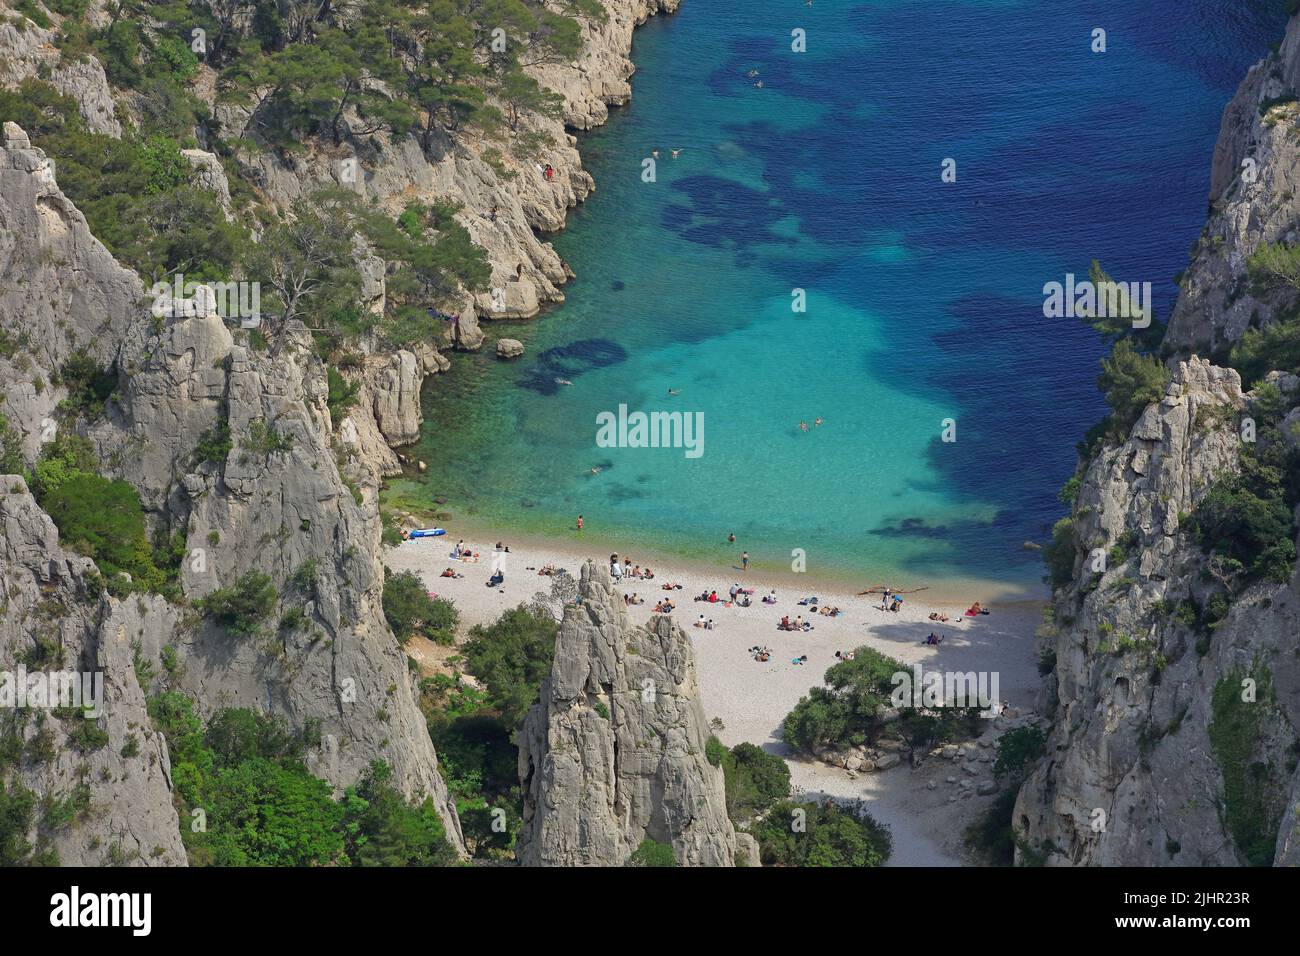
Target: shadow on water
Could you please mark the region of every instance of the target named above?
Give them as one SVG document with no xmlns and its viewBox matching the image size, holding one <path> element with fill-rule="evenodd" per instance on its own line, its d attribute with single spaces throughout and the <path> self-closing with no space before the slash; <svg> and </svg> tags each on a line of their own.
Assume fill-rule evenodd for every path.
<svg viewBox="0 0 1300 956">
<path fill-rule="evenodd" d="M 625 348 L 612 340 L 600 338 L 589 338 L 575 341 L 566 345 L 551 348 L 541 352 L 525 376 L 518 381 L 517 386 L 544 395 L 553 395 L 563 386 L 557 379 L 571 381 L 588 371 L 612 366 L 627 361 L 628 353 Z"/>
</svg>

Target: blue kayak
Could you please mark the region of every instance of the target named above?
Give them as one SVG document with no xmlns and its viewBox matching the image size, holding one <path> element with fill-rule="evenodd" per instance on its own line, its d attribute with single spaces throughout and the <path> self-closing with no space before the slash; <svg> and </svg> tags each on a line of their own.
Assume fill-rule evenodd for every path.
<svg viewBox="0 0 1300 956">
<path fill-rule="evenodd" d="M 433 528 L 431 529 L 416 529 L 409 532 L 409 538 L 413 538 L 433 537 L 445 535 L 446 531 L 441 528 Z"/>
</svg>

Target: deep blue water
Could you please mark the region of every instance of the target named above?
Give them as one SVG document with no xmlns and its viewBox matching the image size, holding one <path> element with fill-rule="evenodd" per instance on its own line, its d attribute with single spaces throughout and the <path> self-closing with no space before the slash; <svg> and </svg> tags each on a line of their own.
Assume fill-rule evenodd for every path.
<svg viewBox="0 0 1300 956">
<path fill-rule="evenodd" d="M 758 567 L 789 568 L 792 548 L 806 551 L 809 571 L 893 576 L 908 583 L 942 577 L 1038 582 L 1042 566 L 1022 542 L 1042 539 L 1063 508 L 1055 494 L 1074 466 L 1077 439 L 1105 412 L 1095 384 L 1103 345 L 1086 325 L 1042 318 L 1043 284 L 1086 273 L 1094 257 L 1118 280 L 1153 282 L 1157 318 L 1167 318 L 1189 248 L 1204 224 L 1211 155 L 1222 111 L 1243 75 L 1283 34 L 1283 2 L 1025 0 L 848 2 L 781 0 L 686 0 L 679 15 L 651 20 L 637 35 L 633 102 L 581 145 L 599 189 L 553 241 L 578 274 L 565 304 L 532 323 L 488 328 L 524 340 L 529 353 L 515 365 L 466 355 L 426 395 L 428 476 L 418 494 L 445 497 L 452 514 L 533 531 L 562 532 L 582 513 L 591 531 L 717 561 L 747 547 Z M 634 409 L 704 412 L 705 454 L 692 461 L 679 450 L 597 448 L 595 416 L 622 403 Z M 657 183 L 643 183 L 641 162 L 658 148 Z M 793 288 L 807 289 L 807 313 L 791 312 Z M 1107 53 L 1089 50 L 1095 27 L 1107 30 Z M 941 162 L 957 161 L 957 183 L 941 183 Z M 794 28 L 807 31 L 807 53 L 790 51 Z M 945 418 L 955 418 L 957 441 L 939 441 Z"/>
</svg>

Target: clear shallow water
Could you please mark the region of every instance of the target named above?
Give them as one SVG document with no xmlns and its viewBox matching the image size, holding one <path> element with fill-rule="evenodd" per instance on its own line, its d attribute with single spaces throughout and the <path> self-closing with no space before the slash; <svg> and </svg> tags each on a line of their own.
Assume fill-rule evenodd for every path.
<svg viewBox="0 0 1300 956">
<path fill-rule="evenodd" d="M 1088 327 L 1042 317 L 1042 286 L 1099 260 L 1116 279 L 1153 282 L 1157 316 L 1167 317 L 1190 246 L 1204 223 L 1211 154 L 1223 108 L 1248 67 L 1282 35 L 1284 2 L 992 0 L 796 4 L 791 0 L 686 0 L 679 15 L 651 20 L 636 36 L 634 102 L 581 144 L 599 189 L 553 241 L 578 274 L 565 304 L 533 322 L 488 325 L 487 332 L 524 340 L 527 356 L 509 365 L 484 354 L 462 357 L 425 392 L 427 478 L 394 483 L 403 496 L 444 499 L 452 515 L 535 533 L 565 532 L 581 512 L 591 532 L 693 557 L 722 561 L 746 547 L 757 567 L 789 570 L 791 549 L 804 548 L 809 572 L 916 582 L 947 576 L 1036 584 L 1042 565 L 1021 543 L 1042 538 L 1063 509 L 1055 494 L 1074 466 L 1076 440 L 1105 412 L 1095 384 L 1101 345 Z M 688 460 L 681 449 L 596 448 L 596 415 L 628 408 L 704 413 L 704 455 Z M 659 148 L 658 182 L 641 181 L 641 160 Z M 958 182 L 940 183 L 940 165 L 949 156 L 958 162 Z M 1091 30 L 1108 30 L 1108 53 L 1089 52 Z M 807 30 L 808 53 L 790 53 L 790 30 Z M 791 311 L 793 288 L 807 289 L 807 313 Z M 944 418 L 956 419 L 956 443 L 939 441 Z"/>
</svg>

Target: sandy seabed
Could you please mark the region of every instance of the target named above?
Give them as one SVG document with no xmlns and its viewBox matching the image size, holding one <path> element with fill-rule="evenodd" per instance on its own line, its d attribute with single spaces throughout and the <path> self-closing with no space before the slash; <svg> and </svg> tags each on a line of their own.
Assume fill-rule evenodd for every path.
<svg viewBox="0 0 1300 956">
<path fill-rule="evenodd" d="M 783 718 L 836 661 L 835 652 L 867 646 L 909 665 L 920 663 L 925 670 L 996 673 L 999 698 L 1023 712 L 1032 708 L 1038 686 L 1035 629 L 1041 619 L 1040 602 L 992 603 L 990 615 L 964 617 L 963 607 L 988 595 L 971 594 L 958 605 L 936 599 L 942 590 L 907 595 L 898 613 L 880 610 L 880 596 L 858 596 L 846 590 L 828 591 L 809 581 L 799 593 L 788 578 L 677 563 L 660 564 L 656 557 L 653 580 L 623 579 L 618 591 L 643 597 L 646 603 L 628 608 L 635 623 L 650 619 L 655 603 L 669 594 L 677 608 L 672 616 L 693 641 L 705 715 L 723 722 L 717 736 L 729 746 L 746 740 L 789 759 L 796 794 L 862 799 L 873 816 L 892 827 L 894 848 L 889 865 L 960 865 L 967 861 L 962 841 L 965 828 L 993 799 L 985 796 L 949 799 L 958 790 L 948 781 L 963 774 L 947 760 L 928 759 L 917 769 L 904 764 L 887 771 L 856 775 L 814 760 L 792 758 L 780 735 Z M 609 552 L 585 554 L 571 542 L 500 536 L 511 549 L 504 559 L 505 581 L 499 588 L 487 588 L 496 538 L 479 534 L 465 542 L 481 555 L 477 564 L 451 558 L 457 535 L 409 540 L 384 554 L 389 568 L 418 572 L 430 592 L 452 600 L 460 612 L 463 629 L 493 621 L 504 611 L 550 590 L 551 579 L 535 570 L 549 564 L 577 574 L 586 557 L 607 564 Z M 695 596 L 714 589 L 725 599 L 733 582 L 754 590 L 751 607 L 694 602 Z M 424 667 L 435 667 L 451 650 L 425 643 L 408 649 Z M 782 616 L 801 616 L 815 625 L 811 632 L 783 632 L 776 628 Z M 811 596 L 844 612 L 838 617 L 823 616 L 797 602 Z M 756 662 L 747 650 L 757 645 L 770 647 L 774 653 L 768 662 Z M 692 627 L 701 613 L 715 622 L 713 631 Z M 945 638 L 938 647 L 922 643 L 932 630 Z M 760 598 L 775 587 L 778 604 L 761 605 Z M 946 625 L 928 620 L 932 610 L 952 618 Z M 465 575 L 459 579 L 438 577 L 447 566 Z M 663 591 L 664 583 L 682 584 L 681 590 Z M 806 654 L 806 664 L 792 663 Z"/>
</svg>

